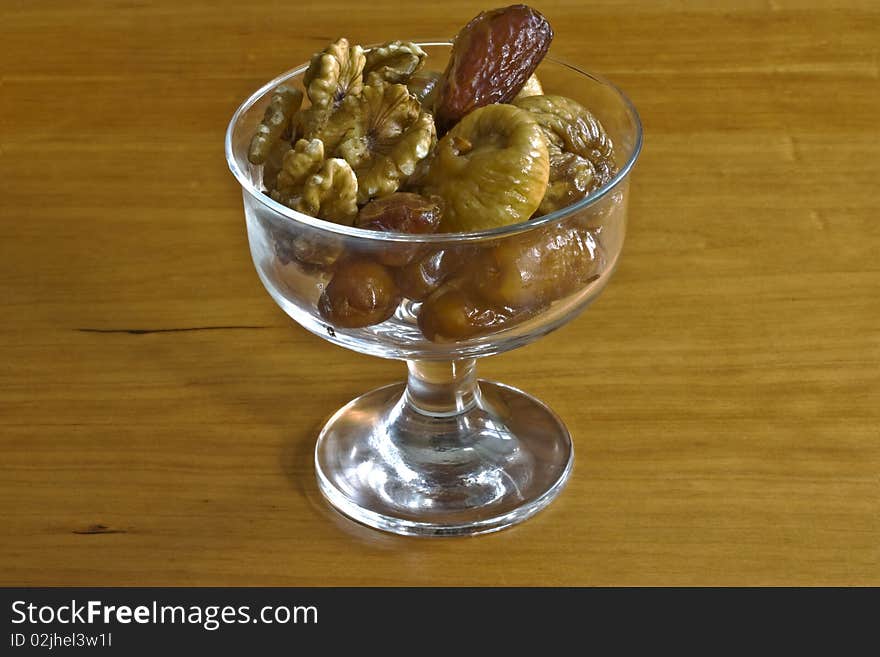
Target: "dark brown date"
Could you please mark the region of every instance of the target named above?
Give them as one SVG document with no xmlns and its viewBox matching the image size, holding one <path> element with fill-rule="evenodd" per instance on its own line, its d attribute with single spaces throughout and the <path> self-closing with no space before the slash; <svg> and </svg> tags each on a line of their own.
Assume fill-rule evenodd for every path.
<svg viewBox="0 0 880 657">
<path fill-rule="evenodd" d="M 395 281 L 388 268 L 374 261 L 365 259 L 343 261 L 339 264 L 330 282 L 318 301 L 318 309 L 322 317 L 335 326 L 345 328 L 359 328 L 383 322 L 393 314 L 400 300 L 399 292 Z"/>
<path fill-rule="evenodd" d="M 468 257 L 472 255 L 473 250 L 459 247 L 453 247 L 436 251 L 427 255 L 420 259 L 396 270 L 395 275 L 402 296 L 415 301 L 422 301 L 466 263 Z"/>
<path fill-rule="evenodd" d="M 426 234 L 435 232 L 440 222 L 441 209 L 438 201 L 414 193 L 398 192 L 367 203 L 360 211 L 354 223 L 356 227 L 386 232 L 397 232 L 413 234 Z"/>
<path fill-rule="evenodd" d="M 481 13 L 469 22 L 456 36 L 447 68 L 437 85 L 435 108 L 435 120 L 438 130 L 443 133 L 472 110 L 493 103 L 506 103 L 512 100 L 535 70 L 549 48 L 554 33 L 545 17 L 533 8 L 520 4 Z"/>
<path fill-rule="evenodd" d="M 412 234 L 426 234 L 436 232 L 441 218 L 441 207 L 438 201 L 415 193 L 397 192 L 385 197 L 375 199 L 364 206 L 359 212 L 354 225 L 361 228 L 385 232 L 396 232 Z M 408 264 L 418 257 L 424 250 L 421 245 L 398 242 L 389 242 L 382 251 L 375 254 L 375 258 L 383 264 L 393 267 L 401 267 Z"/>
</svg>

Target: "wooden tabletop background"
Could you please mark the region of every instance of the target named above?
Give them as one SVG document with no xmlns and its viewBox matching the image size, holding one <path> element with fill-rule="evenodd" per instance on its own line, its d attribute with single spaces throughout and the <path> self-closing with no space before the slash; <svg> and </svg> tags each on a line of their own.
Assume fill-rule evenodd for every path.
<svg viewBox="0 0 880 657">
<path fill-rule="evenodd" d="M 556 408 L 572 432 L 578 456 L 570 484 L 554 505 L 523 525 L 477 539 L 403 539 L 362 528 L 328 510 L 317 491 L 311 460 L 316 433 L 329 414 L 356 394 L 402 378 L 404 366 L 333 347 L 298 327 L 276 307 L 257 279 L 248 254 L 240 193 L 223 160 L 223 134 L 233 110 L 250 91 L 342 34 L 365 44 L 394 38 L 450 36 L 485 4 L 452 0 L 441 3 L 357 2 L 5 2 L 0 14 L 0 585 L 455 585 L 880 584 L 880 61 L 880 8 L 876 2 L 779 1 L 536 2 L 557 29 L 552 52 L 616 81 L 641 109 L 646 143 L 633 177 L 629 234 L 619 270 L 600 300 L 575 322 L 530 346 L 481 362 L 483 376 L 524 388 Z"/>
</svg>

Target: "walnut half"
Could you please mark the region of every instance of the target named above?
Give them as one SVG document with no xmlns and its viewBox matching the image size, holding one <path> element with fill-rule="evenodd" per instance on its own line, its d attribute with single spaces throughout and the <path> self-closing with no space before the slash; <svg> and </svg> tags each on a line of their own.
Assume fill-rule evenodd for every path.
<svg viewBox="0 0 880 657">
<path fill-rule="evenodd" d="M 358 181 L 358 202 L 365 203 L 370 199 L 394 193 L 412 174 L 418 162 L 427 156 L 436 140 L 436 133 L 432 116 L 422 111 L 419 102 L 408 91 L 405 85 L 382 82 L 366 85 L 358 96 L 348 96 L 338 111 L 333 114 L 319 134 L 328 152 L 344 158 L 355 171 Z"/>
<path fill-rule="evenodd" d="M 353 169 L 343 160 L 334 158 L 325 160 L 324 144 L 318 139 L 301 139 L 295 144 L 294 148 L 285 155 L 281 171 L 278 176 L 276 189 L 271 193 L 273 199 L 305 214 L 350 226 L 357 213 L 357 196 L 358 184 Z"/>
<path fill-rule="evenodd" d="M 366 62 L 363 73 L 369 84 L 384 81 L 394 83 L 407 83 L 413 74 L 421 68 L 427 55 L 418 45 L 407 41 L 393 41 L 373 48 L 366 53 Z"/>
<path fill-rule="evenodd" d="M 359 93 L 363 85 L 362 74 L 366 60 L 363 48 L 358 45 L 350 46 L 347 39 L 340 38 L 312 57 L 310 64 L 303 77 L 303 81 L 313 108 L 328 109 L 338 107 L 349 94 L 354 95 Z"/>
</svg>

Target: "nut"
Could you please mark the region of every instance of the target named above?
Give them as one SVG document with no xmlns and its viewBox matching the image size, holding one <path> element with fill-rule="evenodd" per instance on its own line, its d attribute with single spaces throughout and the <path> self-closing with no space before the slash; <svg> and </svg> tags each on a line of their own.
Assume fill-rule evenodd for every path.
<svg viewBox="0 0 880 657">
<path fill-rule="evenodd" d="M 422 187 L 423 194 L 440 196 L 445 205 L 440 229 L 447 232 L 471 231 L 492 228 L 527 220 L 538 207 L 543 196 L 549 178 L 549 156 L 542 130 L 529 113 L 510 105 L 491 105 L 473 111 L 452 129 L 437 145 Z"/>
<path fill-rule="evenodd" d="M 285 139 L 281 139 L 273 143 L 264 163 L 255 168 L 252 174 L 255 185 L 260 186 L 267 190 L 271 190 L 275 188 L 277 184 L 277 179 L 282 169 L 284 157 L 292 148 L 291 144 Z"/>
<path fill-rule="evenodd" d="M 530 77 L 548 50 L 554 32 L 547 21 L 538 11 L 524 5 L 512 6 L 481 13 L 467 24 L 456 36 L 449 63 L 438 86 L 435 114 L 436 123 L 442 133 L 474 109 L 494 103 L 506 103 L 512 100 Z"/>
<path fill-rule="evenodd" d="M 320 168 L 325 156 L 323 143 L 318 139 L 299 139 L 293 148 L 285 153 L 282 163 L 282 168 L 278 175 L 275 189 L 286 197 L 296 195 L 305 183 L 306 179 L 313 174 Z"/>
<path fill-rule="evenodd" d="M 282 84 L 275 90 L 265 111 L 264 116 L 253 137 L 249 148 L 248 159 L 252 164 L 259 165 L 264 163 L 273 147 L 290 125 L 292 115 L 298 111 L 303 99 L 303 94 L 299 90 Z"/>
<path fill-rule="evenodd" d="M 418 45 L 407 41 L 394 41 L 370 49 L 366 54 L 366 59 L 363 74 L 369 84 L 375 84 L 384 81 L 392 83 L 407 83 L 413 74 L 421 68 L 427 55 Z"/>
<path fill-rule="evenodd" d="M 282 170 L 278 175 L 277 188 L 270 193 L 273 199 L 305 214 L 339 223 L 350 225 L 357 213 L 356 199 L 358 185 L 353 169 L 343 160 L 334 158 L 325 161 L 323 143 L 318 139 L 301 139 L 295 144 L 294 148 L 285 155 Z"/>
<path fill-rule="evenodd" d="M 338 223 L 350 225 L 357 213 L 357 199 L 358 183 L 353 170 L 343 159 L 333 158 L 323 162 L 320 170 L 309 178 L 304 185 L 300 198 L 295 209 L 306 214 Z"/>
<path fill-rule="evenodd" d="M 340 106 L 347 96 L 359 94 L 363 85 L 362 73 L 365 63 L 365 55 L 362 47 L 358 45 L 350 46 L 347 39 L 340 38 L 312 57 L 309 67 L 304 74 L 303 79 L 312 107 L 320 109 L 332 109 Z"/>
<path fill-rule="evenodd" d="M 320 134 L 327 150 L 345 159 L 355 171 L 358 179 L 358 201 L 363 204 L 371 198 L 390 194 L 397 190 L 414 171 L 417 163 L 427 156 L 436 139 L 434 124 L 430 114 L 422 112 L 418 101 L 409 93 L 404 85 L 383 83 L 366 85 L 360 95 L 348 97 L 339 109 L 330 118 Z"/>
<path fill-rule="evenodd" d="M 359 328 L 383 322 L 393 314 L 400 300 L 399 292 L 393 277 L 388 269 L 380 264 L 368 259 L 357 259 L 344 262 L 339 265 L 318 303 L 318 309 L 322 317 L 337 327 L 348 328 Z"/>
</svg>

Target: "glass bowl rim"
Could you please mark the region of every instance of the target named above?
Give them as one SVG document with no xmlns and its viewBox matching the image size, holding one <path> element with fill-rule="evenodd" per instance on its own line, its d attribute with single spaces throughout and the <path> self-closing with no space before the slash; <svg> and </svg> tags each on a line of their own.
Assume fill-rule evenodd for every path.
<svg viewBox="0 0 880 657">
<path fill-rule="evenodd" d="M 235 111 L 226 130 L 225 141 L 225 152 L 228 166 L 243 189 L 255 200 L 275 213 L 297 224 L 304 224 L 322 230 L 349 237 L 381 241 L 425 243 L 479 241 L 521 233 L 562 220 L 593 205 L 605 197 L 627 177 L 640 154 L 643 142 L 643 126 L 637 110 L 631 100 L 615 85 L 603 77 L 587 72 L 572 64 L 548 56 L 545 59 L 609 88 L 621 99 L 633 122 L 636 134 L 631 154 L 627 161 L 610 181 L 577 202 L 536 219 L 479 231 L 447 233 L 414 234 L 394 232 L 383 232 L 339 224 L 301 213 L 277 202 L 254 186 L 247 174 L 238 167 L 233 150 L 233 134 L 239 119 L 270 91 L 284 82 L 304 72 L 310 64 L 305 63 L 283 73 L 263 85 L 248 97 Z M 453 42 L 446 40 L 414 41 L 418 46 L 451 46 Z"/>
</svg>

